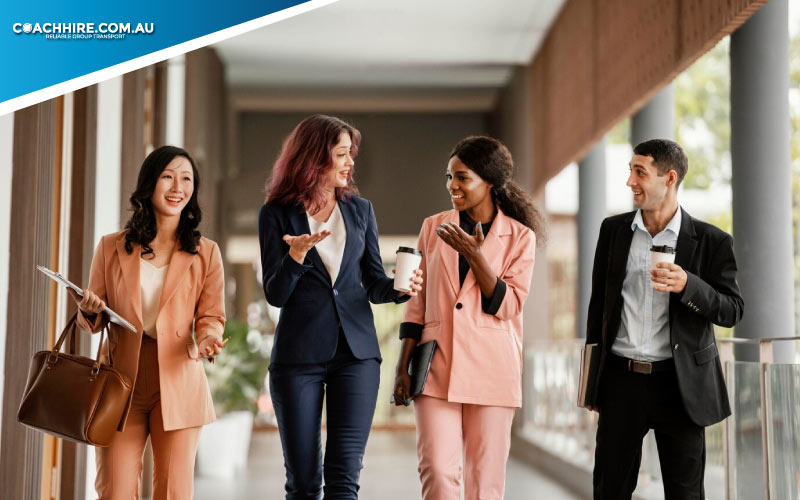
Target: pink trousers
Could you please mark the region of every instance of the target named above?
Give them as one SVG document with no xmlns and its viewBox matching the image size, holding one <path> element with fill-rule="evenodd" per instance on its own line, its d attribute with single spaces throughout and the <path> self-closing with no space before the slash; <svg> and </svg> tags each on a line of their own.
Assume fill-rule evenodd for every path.
<svg viewBox="0 0 800 500">
<path fill-rule="evenodd" d="M 465 500 L 502 500 L 504 495 L 506 464 L 509 452 L 511 427 L 515 408 L 452 403 L 445 400 L 426 396 L 419 396 L 414 400 L 417 434 L 417 449 L 419 461 L 419 472 L 422 485 L 422 496 L 424 500 L 461 500 L 461 466 L 463 454 Z"/>
<path fill-rule="evenodd" d="M 163 426 L 159 384 L 158 353 L 156 341 L 145 335 L 141 348 L 138 372 L 131 408 L 124 431 L 116 435 L 109 448 L 96 448 L 97 473 L 95 486 L 100 500 L 134 500 L 139 498 L 138 489 L 143 466 L 143 453 L 148 435 L 152 444 L 154 460 L 154 471 L 153 500 L 191 500 L 193 496 L 193 473 L 196 453 L 201 427 L 165 431 Z"/>
</svg>

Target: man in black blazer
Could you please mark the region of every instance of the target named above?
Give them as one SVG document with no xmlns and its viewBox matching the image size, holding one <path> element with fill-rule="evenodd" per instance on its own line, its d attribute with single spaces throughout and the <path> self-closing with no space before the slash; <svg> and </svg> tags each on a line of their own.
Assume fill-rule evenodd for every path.
<svg viewBox="0 0 800 500">
<path fill-rule="evenodd" d="M 703 484 L 705 461 L 704 427 L 723 420 L 731 413 L 712 325 L 732 327 L 742 319 L 743 302 L 736 279 L 737 270 L 731 236 L 714 226 L 693 218 L 677 204 L 677 190 L 688 169 L 688 160 L 680 145 L 668 140 L 651 140 L 635 146 L 627 185 L 632 189 L 636 211 L 606 218 L 601 225 L 593 267 L 592 290 L 587 323 L 587 342 L 601 345 L 601 359 L 595 383 L 596 398 L 591 409 L 599 411 L 594 470 L 594 499 L 630 499 L 636 486 L 641 457 L 642 440 L 650 428 L 654 430 L 661 466 L 666 500 L 705 499 Z M 650 246 L 667 246 L 675 249 L 675 264 L 661 263 L 651 272 Z"/>
</svg>

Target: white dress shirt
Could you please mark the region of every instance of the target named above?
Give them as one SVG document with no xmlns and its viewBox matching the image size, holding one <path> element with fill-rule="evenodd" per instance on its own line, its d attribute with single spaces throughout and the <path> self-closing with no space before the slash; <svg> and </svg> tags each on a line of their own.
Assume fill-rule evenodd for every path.
<svg viewBox="0 0 800 500">
<path fill-rule="evenodd" d="M 346 229 L 340 208 L 337 202 L 331 214 L 326 222 L 320 222 L 315 219 L 307 212 L 308 221 L 311 234 L 317 233 L 324 230 L 329 230 L 331 234 L 315 246 L 316 249 L 331 278 L 331 284 L 335 283 L 338 276 L 343 256 L 346 239 Z"/>
<path fill-rule="evenodd" d="M 670 293 L 657 291 L 650 285 L 650 247 L 654 245 L 661 246 L 665 245 L 676 248 L 681 225 L 681 206 L 663 230 L 652 237 L 645 227 L 640 209 L 638 210 L 631 225 L 633 236 L 626 266 L 626 272 L 622 288 L 623 304 L 620 327 L 611 351 L 615 354 L 636 360 L 652 362 L 671 358 L 669 315 L 669 301 Z"/>
</svg>

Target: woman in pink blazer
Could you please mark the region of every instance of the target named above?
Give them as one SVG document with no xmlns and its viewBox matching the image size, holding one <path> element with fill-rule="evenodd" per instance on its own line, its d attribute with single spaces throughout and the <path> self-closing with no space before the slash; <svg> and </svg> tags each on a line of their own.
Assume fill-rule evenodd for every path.
<svg viewBox="0 0 800 500">
<path fill-rule="evenodd" d="M 513 164 L 510 152 L 503 144 L 492 138 L 475 136 L 461 140 L 451 152 L 446 173 L 448 190 L 454 209 L 428 217 L 423 223 L 418 242 L 426 283 L 421 293 L 407 302 L 400 334 L 403 344 L 397 370 L 394 394 L 396 405 L 409 399 L 410 380 L 407 369 L 415 345 L 435 339 L 438 344 L 423 393 L 414 399 L 420 476 L 424 500 L 460 500 L 462 449 L 466 500 L 499 500 L 503 498 L 512 419 L 516 408 L 521 407 L 522 335 L 522 308 L 528 295 L 533 267 L 537 233 L 542 237 L 543 219 L 529 197 L 511 178 Z"/>
<path fill-rule="evenodd" d="M 114 324 L 110 325 L 110 345 L 115 367 L 134 382 L 134 389 L 112 445 L 107 448 L 97 448 L 96 490 L 101 500 L 138 498 L 138 484 L 142 469 L 142 457 L 146 439 L 150 437 L 154 453 L 154 500 L 192 499 L 194 459 L 201 427 L 215 419 L 211 396 L 201 359 L 215 356 L 222 347 L 222 334 L 225 322 L 222 260 L 216 243 L 201 236 L 197 228 L 202 215 L 198 202 L 198 173 L 193 161 L 185 150 L 165 145 L 153 151 L 143 162 L 136 189 L 130 198 L 132 214 L 124 231 L 102 237 L 92 260 L 89 283 L 82 300 L 75 293 L 73 297 L 79 304 L 78 324 L 85 330 L 99 332 L 108 322 L 108 316 L 101 313 L 106 305 L 136 326 L 136 333 Z"/>
</svg>

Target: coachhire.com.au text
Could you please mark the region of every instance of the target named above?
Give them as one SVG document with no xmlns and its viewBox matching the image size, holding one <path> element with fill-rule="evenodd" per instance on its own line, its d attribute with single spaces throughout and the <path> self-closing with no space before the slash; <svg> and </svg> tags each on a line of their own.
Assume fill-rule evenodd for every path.
<svg viewBox="0 0 800 500">
<path fill-rule="evenodd" d="M 152 34 L 155 30 L 154 23 L 88 23 L 17 23 L 13 24 L 12 29 L 15 34 L 43 34 L 48 39 L 121 39 L 128 35 Z"/>
</svg>

